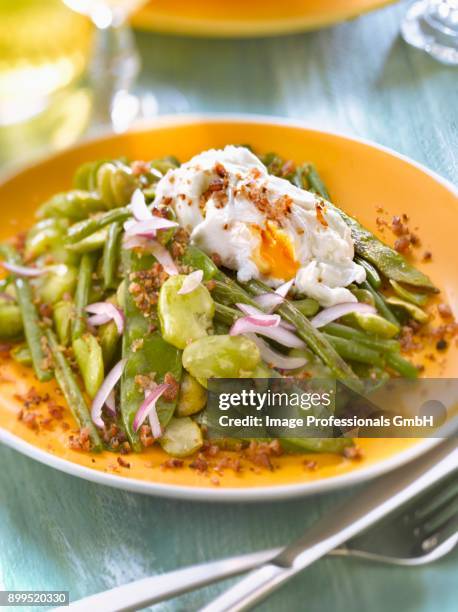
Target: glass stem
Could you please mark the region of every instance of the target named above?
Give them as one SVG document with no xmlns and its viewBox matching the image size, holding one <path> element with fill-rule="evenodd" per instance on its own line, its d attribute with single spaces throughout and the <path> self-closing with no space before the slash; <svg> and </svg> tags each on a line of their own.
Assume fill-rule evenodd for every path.
<svg viewBox="0 0 458 612">
<path fill-rule="evenodd" d="M 116 96 L 120 94 L 129 92 L 138 74 L 140 67 L 140 60 L 132 31 L 124 24 L 112 25 L 103 29 L 99 29 L 97 34 L 93 59 L 90 71 L 90 76 L 94 98 L 94 120 L 99 123 L 106 124 L 112 122 L 112 113 Z"/>
</svg>

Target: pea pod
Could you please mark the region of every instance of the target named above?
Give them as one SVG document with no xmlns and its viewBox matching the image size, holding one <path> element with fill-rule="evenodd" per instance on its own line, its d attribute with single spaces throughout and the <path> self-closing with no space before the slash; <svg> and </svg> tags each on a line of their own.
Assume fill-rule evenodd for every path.
<svg viewBox="0 0 458 612">
<path fill-rule="evenodd" d="M 428 314 L 416 305 L 400 298 L 394 297 L 388 297 L 387 302 L 392 306 L 397 307 L 407 312 L 410 317 L 415 320 L 423 324 L 427 322 L 430 318 Z"/>
<path fill-rule="evenodd" d="M 17 277 L 15 279 L 16 294 L 24 328 L 25 337 L 32 356 L 33 365 L 37 378 L 41 381 L 46 381 L 52 379 L 52 372 L 49 368 L 46 350 L 46 338 L 41 326 L 41 322 L 34 301 L 32 290 L 28 279 Z M 18 265 L 23 265 L 21 258 L 15 249 L 10 245 L 0 245 L 0 254 L 11 263 Z"/>
<path fill-rule="evenodd" d="M 184 374 L 181 382 L 180 393 L 176 409 L 176 415 L 179 417 L 190 416 L 200 411 L 205 407 L 207 400 L 207 391 L 195 378 L 188 374 Z"/>
<path fill-rule="evenodd" d="M 218 335 L 203 337 L 188 345 L 183 352 L 183 366 L 190 374 L 200 382 L 205 383 L 208 378 L 243 378 L 252 376 L 257 366 L 261 360 L 259 350 L 255 343 L 243 336 Z"/>
<path fill-rule="evenodd" d="M 422 294 L 411 291 L 404 287 L 396 281 L 390 280 L 390 284 L 395 292 L 400 298 L 408 301 L 420 307 L 425 305 L 428 301 L 428 297 L 426 294 Z"/>
<path fill-rule="evenodd" d="M 67 218 L 73 221 L 76 221 L 84 219 L 93 213 L 105 210 L 107 207 L 97 192 L 89 192 L 81 190 L 75 190 L 57 194 L 41 206 L 36 213 L 39 219 L 54 217 L 61 218 Z"/>
<path fill-rule="evenodd" d="M 155 373 L 154 382 L 162 383 L 166 374 L 170 374 L 176 381 L 180 382 L 182 369 L 181 358 L 181 351 L 166 342 L 158 332 L 151 330 L 151 321 L 139 310 L 129 289 L 129 282 L 123 284 L 124 290 L 123 302 L 126 319 L 126 325 L 123 336 L 122 347 L 123 358 L 127 360 L 121 380 L 121 413 L 126 432 L 133 449 L 138 451 L 142 448 L 138 434 L 133 429 L 133 422 L 135 415 L 144 399 L 144 393 L 142 389 L 136 382 L 136 376 Z M 155 260 L 152 256 L 146 255 L 140 257 L 128 251 L 123 251 L 122 255 L 124 274 L 127 278 L 136 271 L 150 269 Z M 168 401 L 162 396 L 156 404 L 159 420 L 164 428 L 171 419 L 176 406 L 176 400 Z"/>
<path fill-rule="evenodd" d="M 82 376 L 87 393 L 92 399 L 96 395 L 104 379 L 104 365 L 103 361 L 102 350 L 96 338 L 91 333 L 87 333 L 73 340 L 72 346 L 77 363 Z"/>
<path fill-rule="evenodd" d="M 90 438 L 93 451 L 101 451 L 104 446 L 92 421 L 86 401 L 77 383 L 70 365 L 61 349 L 53 332 L 49 328 L 46 332 L 47 338 L 54 362 L 54 369 L 56 380 L 79 427 L 87 430 Z"/>
<path fill-rule="evenodd" d="M 187 276 L 181 275 L 173 275 L 161 286 L 158 303 L 158 312 L 163 338 L 168 342 L 179 349 L 183 349 L 191 342 L 208 335 L 208 331 L 211 327 L 215 309 L 214 302 L 207 288 L 201 284 L 192 291 L 181 296 L 179 292 Z"/>
</svg>

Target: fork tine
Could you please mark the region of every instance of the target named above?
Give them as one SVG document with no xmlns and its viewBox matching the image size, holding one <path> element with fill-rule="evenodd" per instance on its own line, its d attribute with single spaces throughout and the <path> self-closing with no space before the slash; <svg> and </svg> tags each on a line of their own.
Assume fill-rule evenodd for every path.
<svg viewBox="0 0 458 612">
<path fill-rule="evenodd" d="M 436 486 L 430 489 L 426 495 L 424 494 L 417 500 L 417 504 L 412 506 L 416 509 L 406 512 L 405 514 L 405 521 L 411 524 L 423 522 L 427 520 L 434 515 L 450 502 L 451 499 L 458 495 L 458 478 L 457 474 L 453 474 L 452 476 L 443 480 Z M 421 501 L 421 505 L 418 507 L 418 501 Z"/>
<path fill-rule="evenodd" d="M 441 524 L 436 531 L 418 543 L 418 552 L 424 554 L 436 548 L 454 535 L 458 535 L 458 514 L 456 511 L 448 520 Z"/>
<path fill-rule="evenodd" d="M 432 515 L 428 516 L 419 529 L 425 533 L 430 533 L 441 528 L 442 525 L 455 515 L 458 515 L 458 494 L 452 499 L 446 502 Z"/>
</svg>

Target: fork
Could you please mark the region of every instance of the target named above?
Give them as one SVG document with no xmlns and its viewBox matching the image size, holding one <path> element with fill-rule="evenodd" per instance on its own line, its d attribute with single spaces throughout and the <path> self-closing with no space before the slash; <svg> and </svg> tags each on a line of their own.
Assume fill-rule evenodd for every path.
<svg viewBox="0 0 458 612">
<path fill-rule="evenodd" d="M 402 566 L 416 566 L 432 562 L 448 554 L 458 543 L 458 475 L 455 473 L 427 491 L 365 533 L 356 537 L 330 552 L 331 556 L 353 557 L 370 561 Z M 245 572 L 273 559 L 283 549 L 277 548 L 238 556 L 222 560 L 196 565 L 136 581 L 83 599 L 73 603 L 65 609 L 74 612 L 95 609 L 99 612 L 125 612 L 143 608 Z"/>
</svg>

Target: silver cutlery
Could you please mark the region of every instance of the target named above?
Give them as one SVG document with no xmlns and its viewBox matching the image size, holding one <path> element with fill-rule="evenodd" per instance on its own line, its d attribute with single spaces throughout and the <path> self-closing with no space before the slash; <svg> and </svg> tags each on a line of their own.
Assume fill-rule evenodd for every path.
<svg viewBox="0 0 458 612">
<path fill-rule="evenodd" d="M 403 566 L 414 566 L 433 562 L 450 552 L 458 544 L 458 478 L 452 476 L 431 489 L 395 514 L 391 515 L 375 527 L 327 553 L 332 556 L 355 557 L 371 561 Z M 284 549 L 276 548 L 197 565 L 140 580 L 91 596 L 70 604 L 69 609 L 74 612 L 96 608 L 98 612 L 123 612 L 140 609 L 253 569 L 274 559 Z M 383 478 L 377 482 L 383 487 Z"/>
</svg>

